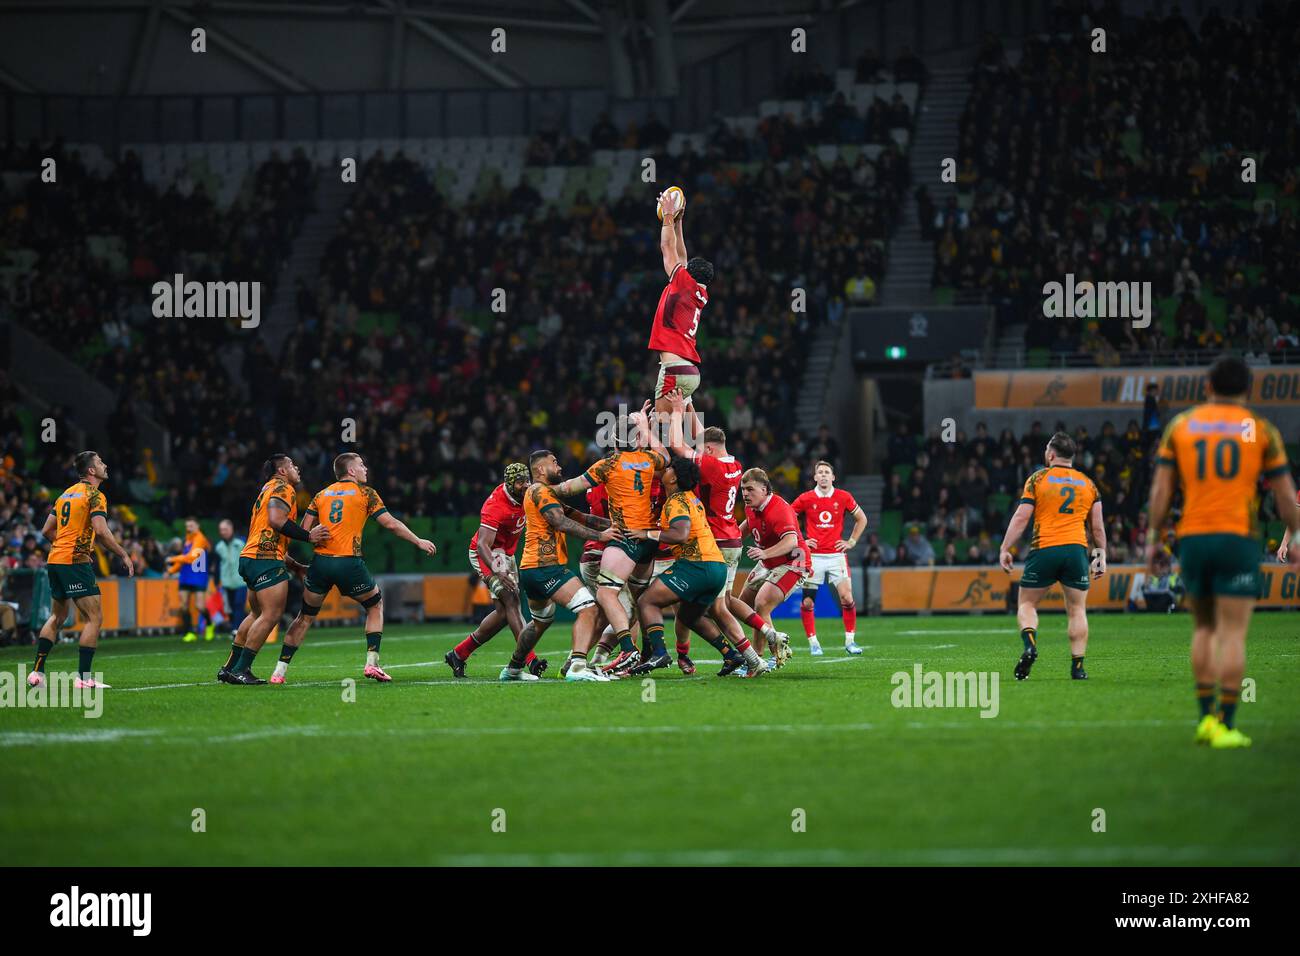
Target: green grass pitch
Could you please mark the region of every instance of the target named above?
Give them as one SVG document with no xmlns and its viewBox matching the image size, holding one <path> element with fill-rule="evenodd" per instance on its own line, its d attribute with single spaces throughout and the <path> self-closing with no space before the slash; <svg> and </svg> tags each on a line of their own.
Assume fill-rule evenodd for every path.
<svg viewBox="0 0 1300 956">
<path fill-rule="evenodd" d="M 357 628 L 317 629 L 297 656 L 284 687 L 231 688 L 213 681 L 229 642 L 182 646 L 175 638 L 107 639 L 94 662 L 111 685 L 99 720 L 73 710 L 0 709 L 0 842 L 8 865 L 571 864 L 1297 864 L 1300 829 L 1294 802 L 1300 750 L 1299 614 L 1258 614 L 1247 651 L 1257 699 L 1240 707 L 1239 725 L 1255 739 L 1251 750 L 1214 752 L 1191 743 L 1195 721 L 1187 616 L 1093 616 L 1087 683 L 1069 681 L 1063 617 L 1044 617 L 1039 662 L 1025 684 L 1010 678 L 1020 643 L 1010 617 L 861 619 L 862 658 L 844 658 L 835 622 L 822 621 L 823 659 L 810 658 L 797 621 L 786 622 L 797 654 L 785 670 L 754 681 L 715 678 L 717 654 L 696 639 L 697 675 L 659 670 L 650 702 L 641 681 L 569 685 L 555 678 L 569 635 L 558 625 L 542 642 L 553 669 L 539 685 L 499 685 L 495 679 L 511 647 L 507 633 L 474 655 L 467 681 L 454 681 L 441 657 L 465 632 L 464 625 L 395 626 L 385 634 L 382 658 L 396 680 L 387 686 L 360 679 L 365 641 Z M 926 671 L 999 671 L 1000 713 L 988 720 L 973 709 L 895 709 L 891 676 L 920 662 Z M 0 671 L 31 665 L 30 649 L 0 650 Z M 74 667 L 76 648 L 60 644 L 51 656 L 50 671 Z M 266 648 L 255 670 L 269 677 L 276 648 Z M 355 703 L 343 701 L 342 680 L 356 677 Z M 196 808 L 205 813 L 206 831 L 192 829 Z M 1105 832 L 1094 831 L 1097 809 L 1104 811 Z"/>
</svg>

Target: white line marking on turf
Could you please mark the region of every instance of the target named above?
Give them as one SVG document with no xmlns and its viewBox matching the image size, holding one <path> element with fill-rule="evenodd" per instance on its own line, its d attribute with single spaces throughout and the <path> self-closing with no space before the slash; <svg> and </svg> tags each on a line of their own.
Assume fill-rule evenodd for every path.
<svg viewBox="0 0 1300 956">
<path fill-rule="evenodd" d="M 768 865 L 833 864 L 885 865 L 1109 863 L 1138 862 L 1161 863 L 1195 862 L 1233 857 L 1259 862 L 1293 860 L 1295 851 L 1285 847 L 1147 846 L 1113 846 L 1109 847 L 966 847 L 906 849 L 893 851 L 858 851 L 829 848 L 821 849 L 772 851 L 733 849 L 711 850 L 694 849 L 592 853 L 533 853 L 443 855 L 431 861 L 437 866 L 580 866 L 600 865 L 623 866 L 683 865 L 711 866 L 753 863 Z"/>
<path fill-rule="evenodd" d="M 0 747 L 4 747 L 66 743 L 106 743 L 115 742 L 125 739 L 165 734 L 166 731 L 151 729 L 104 729 L 73 732 L 10 732 L 0 733 Z"/>
<path fill-rule="evenodd" d="M 901 630 L 894 633 L 900 636 L 922 636 L 941 635 L 960 636 L 976 634 L 998 634 L 1015 636 L 1015 630 L 1009 627 L 994 629 L 924 629 Z"/>
</svg>

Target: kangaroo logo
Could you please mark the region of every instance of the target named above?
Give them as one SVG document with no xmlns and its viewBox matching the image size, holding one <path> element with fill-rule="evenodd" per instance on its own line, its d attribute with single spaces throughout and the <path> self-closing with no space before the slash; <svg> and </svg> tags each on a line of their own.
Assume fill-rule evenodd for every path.
<svg viewBox="0 0 1300 956">
<path fill-rule="evenodd" d="M 985 579 L 983 571 L 978 578 L 970 582 L 963 596 L 954 603 L 955 607 L 968 604 L 972 607 L 978 606 L 992 589 L 992 585 Z"/>
<path fill-rule="evenodd" d="M 1066 386 L 1065 380 L 1059 374 L 1045 389 L 1043 394 L 1033 403 L 1037 406 L 1060 406 L 1066 404 L 1060 396 Z"/>
</svg>

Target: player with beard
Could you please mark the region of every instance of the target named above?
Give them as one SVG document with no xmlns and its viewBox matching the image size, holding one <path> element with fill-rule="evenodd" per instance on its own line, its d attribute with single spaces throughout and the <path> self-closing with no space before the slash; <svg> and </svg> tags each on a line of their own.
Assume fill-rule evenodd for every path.
<svg viewBox="0 0 1300 956">
<path fill-rule="evenodd" d="M 596 600 L 578 578 L 567 567 L 567 533 L 588 540 L 619 541 L 622 533 L 607 520 L 563 506 L 556 489 L 563 485 L 561 468 L 555 455 L 548 450 L 537 450 L 530 456 L 529 469 L 534 481 L 524 496 L 525 520 L 524 551 L 520 566 L 520 583 L 527 597 L 535 628 L 530 636 L 526 631 L 509 664 L 500 674 L 501 681 L 526 681 L 539 679 L 523 670 L 525 655 L 533 648 L 524 637 L 530 637 L 533 645 L 554 619 L 556 604 L 562 604 L 575 614 L 571 653 L 562 670 L 565 680 L 605 682 L 609 679 L 596 668 L 589 666 L 588 655 L 594 643 L 597 611 Z"/>
<path fill-rule="evenodd" d="M 467 638 L 446 654 L 445 661 L 458 679 L 465 676 L 465 665 L 474 651 L 495 636 L 504 627 L 508 625 L 518 644 L 527 625 L 523 620 L 515 552 L 525 524 L 523 499 L 530 482 L 527 466 L 519 461 L 506 465 L 503 483 L 495 488 L 482 505 L 479 525 L 469 545 L 469 563 L 472 571 L 483 579 L 496 605 Z M 526 658 L 529 671 L 538 677 L 546 670 L 547 662 L 530 650 Z"/>
</svg>

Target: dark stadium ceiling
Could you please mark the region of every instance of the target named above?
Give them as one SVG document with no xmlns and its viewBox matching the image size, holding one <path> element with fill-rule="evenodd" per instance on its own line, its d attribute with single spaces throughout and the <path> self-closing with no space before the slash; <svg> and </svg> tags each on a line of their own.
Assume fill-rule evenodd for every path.
<svg viewBox="0 0 1300 956">
<path fill-rule="evenodd" d="M 466 2 L 462 0 L 317 0 L 311 3 L 268 0 L 0 0 L 0 88 L 24 93 L 93 94 L 240 93 L 474 87 L 500 88 L 603 85 L 611 31 L 625 43 L 656 43 L 656 25 L 669 24 L 673 59 L 679 68 L 714 55 L 760 31 L 809 26 L 830 13 L 882 0 L 508 0 L 504 2 Z M 205 26 L 214 57 L 202 75 L 176 53 L 195 26 Z M 506 58 L 489 54 L 485 32 L 497 27 L 528 39 L 527 52 Z"/>
</svg>

